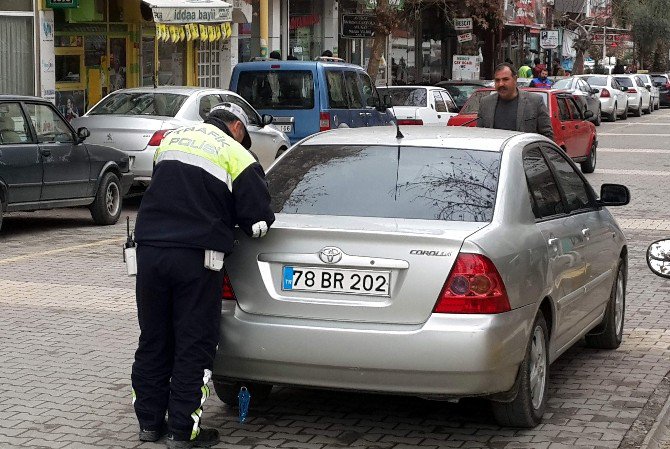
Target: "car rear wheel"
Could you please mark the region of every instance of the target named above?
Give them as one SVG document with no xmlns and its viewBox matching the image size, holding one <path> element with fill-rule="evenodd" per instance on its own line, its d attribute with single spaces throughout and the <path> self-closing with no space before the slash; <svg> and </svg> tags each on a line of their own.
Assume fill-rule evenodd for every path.
<svg viewBox="0 0 670 449">
<path fill-rule="evenodd" d="M 605 349 L 615 349 L 619 347 L 622 341 L 625 310 L 625 288 L 626 284 L 625 271 L 623 261 L 620 260 L 618 266 L 616 278 L 615 278 L 610 298 L 608 302 L 603 321 L 585 337 L 586 343 L 590 348 Z"/>
<path fill-rule="evenodd" d="M 642 104 L 641 100 L 638 107 L 635 111 L 633 115 L 637 117 L 641 117 L 643 113 Z"/>
<path fill-rule="evenodd" d="M 621 117 L 622 120 L 627 120 L 628 116 L 628 102 L 627 102 L 623 113 Z"/>
<path fill-rule="evenodd" d="M 118 177 L 113 173 L 107 172 L 103 177 L 99 185 L 94 202 L 90 206 L 91 214 L 95 223 L 101 225 L 110 225 L 116 223 L 121 215 L 122 203 L 122 199 L 120 183 Z"/>
<path fill-rule="evenodd" d="M 580 163 L 581 169 L 583 173 L 593 173 L 595 169 L 597 160 L 597 149 L 594 141 L 591 146 L 590 151 L 588 157 L 586 161 Z"/>
<path fill-rule="evenodd" d="M 602 111 L 600 107 L 599 109 L 597 115 L 594 121 L 595 126 L 600 126 L 602 121 Z"/>
<path fill-rule="evenodd" d="M 548 369 L 549 365 L 548 350 L 549 335 L 545 319 L 541 310 L 536 317 L 532 330 L 530 340 L 526 350 L 526 355 L 520 367 L 520 377 L 519 389 L 514 400 L 510 402 L 492 402 L 492 407 L 495 418 L 499 425 L 509 427 L 532 428 L 539 424 L 546 408 L 548 387 Z"/>
<path fill-rule="evenodd" d="M 273 387 L 271 384 L 265 384 L 254 382 L 224 382 L 214 380 L 213 382 L 216 394 L 222 402 L 232 408 L 237 407 L 238 405 L 238 395 L 242 387 L 246 387 L 250 395 L 250 406 L 253 404 L 257 405 L 260 404 L 266 400 L 270 394 Z"/>
<path fill-rule="evenodd" d="M 614 106 L 613 111 L 610 117 L 610 121 L 612 122 L 616 122 L 618 117 L 618 106 L 615 102 Z"/>
</svg>

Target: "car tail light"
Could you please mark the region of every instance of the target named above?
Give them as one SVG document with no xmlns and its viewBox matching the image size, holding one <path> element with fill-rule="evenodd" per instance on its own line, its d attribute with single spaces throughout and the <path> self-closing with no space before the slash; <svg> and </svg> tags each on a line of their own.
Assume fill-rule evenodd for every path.
<svg viewBox="0 0 670 449">
<path fill-rule="evenodd" d="M 666 89 L 670 90 L 670 81 L 667 81 L 665 84 L 665 89 Z"/>
<path fill-rule="evenodd" d="M 605 88 L 602 88 L 600 92 L 600 98 L 610 98 L 611 96 L 609 90 Z"/>
<path fill-rule="evenodd" d="M 457 258 L 443 287 L 434 309 L 434 313 L 475 314 L 495 314 L 510 311 L 511 309 L 508 296 L 503 282 L 493 262 L 483 255 L 466 253 L 460 253 Z"/>
<path fill-rule="evenodd" d="M 150 146 L 159 146 L 165 136 L 165 134 L 172 130 L 166 129 L 164 130 L 160 130 L 155 132 L 152 136 L 148 144 Z"/>
<path fill-rule="evenodd" d="M 231 300 L 236 301 L 236 297 L 231 283 L 228 275 L 224 267 L 224 277 L 222 287 L 222 300 Z"/>
<path fill-rule="evenodd" d="M 397 119 L 398 125 L 423 125 L 423 121 L 420 119 Z"/>
<path fill-rule="evenodd" d="M 320 131 L 326 131 L 331 129 L 331 125 L 330 122 L 331 118 L 330 113 L 326 112 L 321 112 L 320 115 L 320 121 L 319 123 Z"/>
<path fill-rule="evenodd" d="M 634 88 L 628 88 L 627 93 L 637 93 L 637 90 Z"/>
</svg>

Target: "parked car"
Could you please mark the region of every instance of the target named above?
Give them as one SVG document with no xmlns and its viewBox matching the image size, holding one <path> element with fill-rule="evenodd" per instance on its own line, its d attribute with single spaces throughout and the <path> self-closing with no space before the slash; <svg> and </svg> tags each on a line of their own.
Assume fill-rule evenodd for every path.
<svg viewBox="0 0 670 449">
<path fill-rule="evenodd" d="M 652 106 L 652 110 L 658 110 L 660 107 L 660 91 L 659 86 L 657 86 L 650 74 L 637 74 L 637 75 L 642 81 L 644 85 L 650 93 L 651 97 Z"/>
<path fill-rule="evenodd" d="M 445 134 L 444 126 L 404 127 L 404 138 L 398 140 L 395 128 L 340 130 L 314 135 L 288 150 L 267 172 L 276 221 L 262 242 L 251 242 L 238 232 L 240 244 L 226 262 L 220 340 L 213 368 L 214 390 L 224 402 L 234 405 L 242 385 L 248 387 L 253 401 L 269 393 L 272 385 L 282 385 L 455 398 L 477 396 L 490 399 L 496 421 L 504 426 L 533 427 L 539 423 L 547 405 L 550 364 L 583 337 L 591 348 L 616 349 L 623 339 L 628 252 L 625 236 L 606 207 L 627 204 L 630 192 L 622 185 L 603 184 L 599 200 L 577 167 L 559 147 L 543 136 L 498 130 L 454 128 Z"/>
<path fill-rule="evenodd" d="M 273 115 L 275 124 L 286 133 L 292 144 L 308 136 L 321 131 L 342 127 L 355 128 L 359 127 L 389 125 L 394 118 L 392 113 L 382 103 L 377 91 L 370 78 L 362 67 L 342 62 L 333 58 L 323 58 L 317 61 L 256 61 L 237 64 L 233 71 L 229 89 L 238 93 L 260 112 Z"/>
<path fill-rule="evenodd" d="M 524 88 L 524 90 L 541 96 L 548 108 L 554 134 L 554 140 L 575 162 L 579 162 L 584 173 L 591 173 L 595 170 L 597 159 L 597 148 L 598 142 L 595 126 L 587 120 L 590 116 L 590 111 L 583 112 L 579 107 L 573 95 L 561 90 L 538 88 Z M 485 96 L 494 93 L 495 89 L 481 89 L 474 93 L 457 116 L 451 118 L 447 126 L 464 126 L 475 127 L 477 123 L 477 117 L 480 100 Z"/>
<path fill-rule="evenodd" d="M 386 95 L 390 96 L 393 107 L 392 110 L 397 120 L 398 124 L 403 125 L 446 124 L 449 118 L 458 113 L 458 108 L 454 100 L 446 89 L 428 86 L 395 86 L 391 87 L 381 87 L 377 89 L 382 98 Z"/>
<path fill-rule="evenodd" d="M 610 121 L 614 122 L 619 118 L 626 121 L 628 114 L 628 101 L 627 88 L 620 85 L 618 81 L 613 76 L 607 75 L 590 75 L 577 75 L 577 77 L 584 79 L 588 82 L 590 86 L 598 91 L 598 97 L 601 107 L 601 112 L 609 117 Z"/>
<path fill-rule="evenodd" d="M 4 212 L 31 211 L 67 207 L 88 206 L 95 224 L 107 225 L 116 223 L 121 213 L 123 197 L 131 186 L 133 174 L 129 169 L 129 158 L 125 153 L 106 146 L 83 143 L 89 132 L 85 129 L 74 130 L 51 102 L 37 97 L 0 95 L 0 228 Z"/>
<path fill-rule="evenodd" d="M 451 94 L 460 112 L 460 110 L 473 92 L 481 88 L 489 87 L 493 87 L 493 81 L 487 80 L 446 80 L 444 81 L 440 81 L 434 85 L 445 89 Z"/>
<path fill-rule="evenodd" d="M 601 123 L 601 104 L 598 95 L 598 90 L 590 86 L 586 80 L 580 77 L 574 77 L 562 78 L 555 81 L 552 88 L 564 90 L 570 92 L 579 103 L 580 109 L 585 112 L 588 110 L 592 112 L 592 117 L 588 120 L 598 127 Z"/>
<path fill-rule="evenodd" d="M 638 75 L 614 75 L 614 77 L 622 86 L 627 88 L 628 102 L 628 110 L 638 117 L 642 116 L 642 113 L 651 113 L 651 95 Z"/>
<path fill-rule="evenodd" d="M 117 90 L 105 97 L 81 117 L 71 120 L 74 127 L 86 127 L 91 133 L 89 141 L 115 147 L 126 152 L 130 157 L 132 169 L 135 173 L 135 185 L 146 186 L 150 181 L 153 170 L 153 160 L 156 149 L 168 131 L 192 123 L 202 122 L 213 106 L 224 101 L 237 104 L 246 112 L 250 121 L 249 132 L 252 142 L 251 150 L 258 158 L 262 166 L 267 169 L 275 158 L 290 146 L 288 139 L 282 132 L 271 126 L 272 118 L 268 116 L 261 116 L 243 99 L 233 92 L 225 90 L 195 87 L 182 87 L 164 86 L 155 88 L 148 87 Z"/>
<path fill-rule="evenodd" d="M 660 106 L 670 106 L 670 74 L 666 73 L 652 73 L 651 76 L 655 84 L 659 89 Z"/>
</svg>

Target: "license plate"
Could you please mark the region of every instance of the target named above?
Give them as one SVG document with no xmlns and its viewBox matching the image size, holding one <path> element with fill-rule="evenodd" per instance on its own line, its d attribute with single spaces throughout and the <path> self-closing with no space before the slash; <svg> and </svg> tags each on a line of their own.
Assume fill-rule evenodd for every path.
<svg viewBox="0 0 670 449">
<path fill-rule="evenodd" d="M 282 291 L 308 291 L 327 292 L 347 294 L 381 296 L 390 296 L 390 271 L 379 271 L 348 269 L 339 269 L 312 267 L 283 266 Z"/>
<path fill-rule="evenodd" d="M 291 124 L 279 124 L 275 125 L 279 131 L 281 131 L 285 133 L 291 133 L 293 125 Z"/>
</svg>

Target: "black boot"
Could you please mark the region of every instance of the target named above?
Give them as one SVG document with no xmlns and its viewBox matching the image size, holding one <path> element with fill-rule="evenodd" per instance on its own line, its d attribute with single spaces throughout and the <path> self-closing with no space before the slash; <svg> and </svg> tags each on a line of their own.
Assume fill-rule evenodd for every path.
<svg viewBox="0 0 670 449">
<path fill-rule="evenodd" d="M 163 422 L 158 430 L 154 430 L 144 429 L 140 429 L 139 434 L 139 440 L 145 442 L 155 442 L 167 434 L 167 423 Z"/>
<path fill-rule="evenodd" d="M 167 443 L 167 447 L 171 449 L 187 449 L 197 447 L 210 447 L 216 445 L 220 440 L 218 431 L 214 429 L 200 428 L 200 432 L 196 438 L 192 440 L 177 440 L 172 434 L 168 435 Z"/>
</svg>

